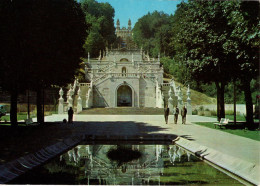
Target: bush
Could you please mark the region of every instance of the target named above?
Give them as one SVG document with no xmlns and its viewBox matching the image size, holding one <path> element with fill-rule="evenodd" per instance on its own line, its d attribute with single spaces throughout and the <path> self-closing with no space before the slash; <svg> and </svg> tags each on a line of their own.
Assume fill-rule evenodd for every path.
<svg viewBox="0 0 260 186">
<path fill-rule="evenodd" d="M 214 110 L 209 111 L 211 112 L 211 116 L 217 116 L 217 112 L 218 111 Z"/>
<path fill-rule="evenodd" d="M 234 111 L 232 110 L 225 110 L 225 115 L 234 115 Z"/>
<path fill-rule="evenodd" d="M 198 115 L 200 116 L 204 116 L 204 111 L 198 111 Z"/>
<path fill-rule="evenodd" d="M 199 109 L 199 111 L 204 111 L 204 107 L 202 106 L 200 106 Z"/>
<path fill-rule="evenodd" d="M 198 110 L 196 109 L 195 108 L 192 112 L 192 115 L 197 115 L 198 114 Z"/>
</svg>

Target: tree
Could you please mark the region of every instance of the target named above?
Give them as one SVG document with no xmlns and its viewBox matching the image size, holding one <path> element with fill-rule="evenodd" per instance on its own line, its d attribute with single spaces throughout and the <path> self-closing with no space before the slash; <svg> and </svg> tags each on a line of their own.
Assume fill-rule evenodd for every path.
<svg viewBox="0 0 260 186">
<path fill-rule="evenodd" d="M 231 34 L 227 19 L 223 14 L 222 10 L 223 8 L 223 3 L 215 1 L 188 1 L 190 2 L 180 4 L 177 11 L 176 10 L 173 32 L 174 37 L 173 37 L 171 45 L 175 47 L 176 57 L 186 65 L 193 78 L 199 81 L 206 83 L 214 82 L 217 89 L 217 98 L 218 118 L 225 117 L 224 100 L 224 90 L 225 86 L 231 77 L 229 72 L 232 68 L 232 64 L 225 52 L 223 45 L 230 36 Z"/>
<path fill-rule="evenodd" d="M 246 104 L 246 116 L 247 124 L 249 128 L 253 128 L 253 104 L 252 100 L 250 84 L 253 79 L 257 79 L 259 72 L 259 21 L 259 1 L 228 1 L 223 8 L 224 15 L 228 18 L 228 24 L 232 30 L 229 40 L 223 45 L 226 53 L 234 63 L 233 68 L 231 72 L 233 72 L 232 76 L 235 80 L 239 79 L 241 83 L 241 87 L 244 92 Z"/>
<path fill-rule="evenodd" d="M 171 51 L 168 44 L 169 42 L 169 38 L 171 38 L 170 32 L 171 28 L 170 16 L 169 15 L 162 12 L 160 12 L 154 11 L 153 13 L 149 13 L 138 20 L 133 29 L 133 38 L 135 42 L 139 48 L 143 47 L 144 50 L 150 52 L 148 53 L 154 57 L 157 57 L 159 52 L 160 53 L 170 55 L 170 51 Z"/>
<path fill-rule="evenodd" d="M 1 58 L 1 64 L 7 72 L 4 75 L 4 81 L 2 81 L 2 86 L 11 92 L 12 95 L 20 91 L 19 87 L 24 88 L 24 82 L 27 88 L 37 91 L 37 119 L 41 124 L 44 120 L 43 113 L 44 108 L 42 107 L 43 101 L 43 90 L 53 85 L 58 85 L 60 86 L 72 81 L 74 74 L 80 63 L 80 58 L 84 53 L 83 46 L 86 35 L 86 27 L 84 15 L 78 3 L 72 0 L 59 0 L 61 1 L 47 0 L 43 1 L 29 0 L 22 1 L 16 0 L 5 0 L 1 2 L 1 25 L 6 29 L 1 29 L 1 33 L 6 39 L 0 40 L 1 48 L 5 53 Z M 15 96 L 12 96 L 12 107 L 15 103 Z M 10 83 L 9 78 L 14 83 Z M 7 41 L 11 39 L 12 42 Z"/>
<path fill-rule="evenodd" d="M 89 25 L 87 32 L 88 32 L 88 36 L 85 41 L 84 47 L 86 53 L 90 52 L 92 56 L 97 57 L 99 54 L 99 52 L 115 42 L 116 38 L 115 34 L 114 19 L 114 10 L 112 6 L 108 3 L 98 3 L 97 1 L 93 0 L 81 0 L 80 3 L 81 3 L 81 7 L 85 15 L 87 25 Z"/>
</svg>

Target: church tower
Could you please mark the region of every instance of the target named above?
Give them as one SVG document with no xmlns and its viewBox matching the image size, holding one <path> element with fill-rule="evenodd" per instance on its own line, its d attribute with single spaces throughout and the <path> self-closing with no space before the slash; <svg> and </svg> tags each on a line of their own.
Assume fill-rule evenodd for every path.
<svg viewBox="0 0 260 186">
<path fill-rule="evenodd" d="M 116 29 L 117 30 L 119 31 L 120 29 L 120 22 L 118 18 L 117 21 L 116 26 L 117 24 Z"/>
<path fill-rule="evenodd" d="M 128 30 L 131 30 L 131 20 L 129 18 L 128 23 Z"/>
</svg>

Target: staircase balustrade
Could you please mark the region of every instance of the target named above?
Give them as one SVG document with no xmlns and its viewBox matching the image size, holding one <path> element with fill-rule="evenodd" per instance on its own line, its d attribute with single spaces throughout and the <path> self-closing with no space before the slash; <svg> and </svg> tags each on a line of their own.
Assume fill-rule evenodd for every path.
<svg viewBox="0 0 260 186">
<path fill-rule="evenodd" d="M 79 83 L 79 86 L 82 87 L 89 87 L 90 85 L 90 83 Z"/>
</svg>

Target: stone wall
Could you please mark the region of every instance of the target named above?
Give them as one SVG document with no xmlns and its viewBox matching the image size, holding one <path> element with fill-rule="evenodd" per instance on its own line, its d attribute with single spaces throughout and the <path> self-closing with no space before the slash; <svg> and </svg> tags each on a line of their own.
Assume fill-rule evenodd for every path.
<svg viewBox="0 0 260 186">
<path fill-rule="evenodd" d="M 197 105 L 193 106 L 193 110 L 195 109 L 199 110 L 200 107 L 203 107 L 205 111 L 205 109 L 207 109 L 216 111 L 217 109 L 217 105 L 213 104 L 209 104 L 211 105 Z M 236 112 L 238 112 L 242 115 L 246 114 L 246 108 L 245 104 L 236 104 Z M 232 110 L 233 112 L 234 108 L 234 105 L 232 104 L 225 104 L 225 110 Z"/>
</svg>

